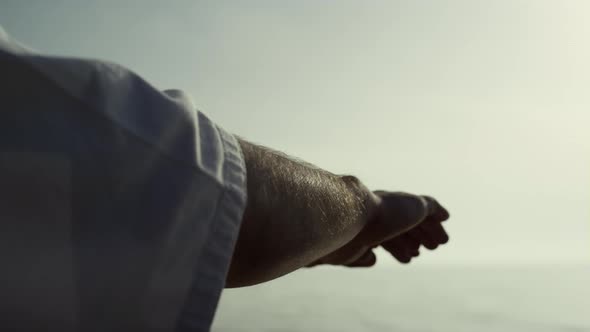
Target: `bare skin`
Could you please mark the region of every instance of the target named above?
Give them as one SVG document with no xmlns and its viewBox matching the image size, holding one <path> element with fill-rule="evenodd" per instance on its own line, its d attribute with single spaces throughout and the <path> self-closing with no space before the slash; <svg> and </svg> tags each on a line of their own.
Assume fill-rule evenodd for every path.
<svg viewBox="0 0 590 332">
<path fill-rule="evenodd" d="M 353 267 L 370 267 L 377 261 L 372 249 L 381 246 L 400 262 L 408 263 L 418 255 L 420 246 L 433 250 L 448 241 L 448 237 L 441 223 L 449 218 L 449 213 L 432 197 L 397 192 L 379 191 L 371 192 L 354 176 L 339 176 L 272 150 L 240 140 L 246 163 L 248 182 L 248 202 L 227 279 L 226 287 L 237 287 L 253 285 L 274 279 L 303 267 L 325 264 Z"/>
</svg>

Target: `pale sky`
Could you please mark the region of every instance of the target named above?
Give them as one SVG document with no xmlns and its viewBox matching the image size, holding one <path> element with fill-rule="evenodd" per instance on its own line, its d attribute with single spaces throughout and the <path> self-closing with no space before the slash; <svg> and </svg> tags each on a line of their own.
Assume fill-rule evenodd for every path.
<svg viewBox="0 0 590 332">
<path fill-rule="evenodd" d="M 10 35 L 39 51 L 52 54 L 100 58 L 130 67 L 160 89 L 179 88 L 191 94 L 199 108 L 228 130 L 259 143 L 287 152 L 334 172 L 356 174 L 371 187 L 435 195 L 452 213 L 448 226 L 451 242 L 439 251 L 419 257 L 424 263 L 578 261 L 590 262 L 590 14 L 590 1 L 471 1 L 193 1 L 85 1 L 3 0 L 0 4 L 0 23 Z"/>
</svg>

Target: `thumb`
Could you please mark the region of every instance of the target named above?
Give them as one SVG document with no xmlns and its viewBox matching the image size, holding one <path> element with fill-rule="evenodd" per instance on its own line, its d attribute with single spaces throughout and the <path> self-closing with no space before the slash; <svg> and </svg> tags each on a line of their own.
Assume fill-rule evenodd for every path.
<svg viewBox="0 0 590 332">
<path fill-rule="evenodd" d="M 433 198 L 427 196 L 423 196 L 400 192 L 375 191 L 374 193 L 379 197 L 379 204 L 375 215 L 369 222 L 366 228 L 369 242 L 376 245 L 395 237 L 411 229 L 419 224 L 423 221 L 430 215 L 439 213 L 438 204 Z"/>
</svg>

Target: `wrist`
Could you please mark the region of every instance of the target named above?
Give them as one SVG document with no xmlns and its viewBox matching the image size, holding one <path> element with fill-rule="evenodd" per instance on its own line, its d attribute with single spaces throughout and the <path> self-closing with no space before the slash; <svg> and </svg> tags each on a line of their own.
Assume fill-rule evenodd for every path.
<svg viewBox="0 0 590 332">
<path fill-rule="evenodd" d="M 364 223 L 365 225 L 378 217 L 379 213 L 379 209 L 381 202 L 381 198 L 366 187 L 357 177 L 349 175 L 340 176 L 341 178 L 347 186 L 355 195 L 359 200 L 360 206 L 359 208 L 362 212 L 364 219 Z"/>
</svg>

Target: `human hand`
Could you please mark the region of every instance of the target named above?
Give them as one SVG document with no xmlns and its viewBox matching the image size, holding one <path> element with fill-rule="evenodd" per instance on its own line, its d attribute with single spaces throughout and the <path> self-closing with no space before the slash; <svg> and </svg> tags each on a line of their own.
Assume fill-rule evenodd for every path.
<svg viewBox="0 0 590 332">
<path fill-rule="evenodd" d="M 370 218 L 362 231 L 349 243 L 309 265 L 312 266 L 321 264 L 342 265 L 352 267 L 368 267 L 376 264 L 376 257 L 372 250 L 380 245 L 401 263 L 409 263 L 413 258 L 418 256 L 420 245 L 432 250 L 447 242 L 449 238 L 441 223 L 449 218 L 449 212 L 431 197 L 398 192 L 376 191 L 371 194 L 373 203 Z"/>
</svg>

